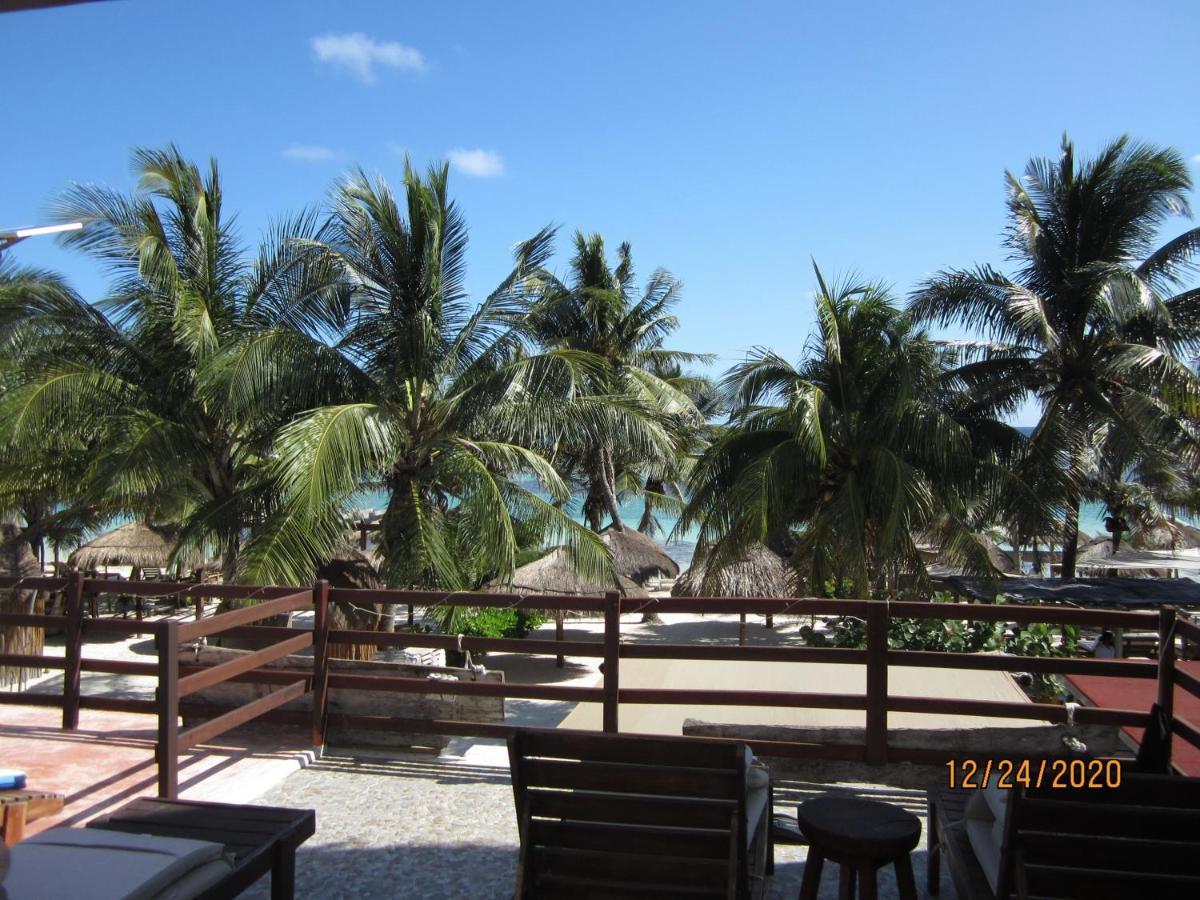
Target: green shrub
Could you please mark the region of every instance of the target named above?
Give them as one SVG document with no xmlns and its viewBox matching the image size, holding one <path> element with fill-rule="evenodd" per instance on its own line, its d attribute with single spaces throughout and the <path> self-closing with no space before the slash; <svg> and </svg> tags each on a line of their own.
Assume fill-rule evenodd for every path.
<svg viewBox="0 0 1200 900">
<path fill-rule="evenodd" d="M 539 611 L 487 608 L 477 609 L 462 609 L 460 615 L 454 616 L 451 628 L 452 632 L 472 636 L 490 638 L 525 637 L 529 632 L 537 628 L 547 620 Z"/>
<path fill-rule="evenodd" d="M 1002 630 L 1001 623 L 972 621 L 898 618 L 889 621 L 888 646 L 893 649 L 927 651 L 960 652 L 974 652 L 995 649 L 999 646 Z M 842 617 L 829 622 L 829 639 L 835 647 L 861 648 L 866 646 L 866 622 L 855 617 Z"/>
</svg>

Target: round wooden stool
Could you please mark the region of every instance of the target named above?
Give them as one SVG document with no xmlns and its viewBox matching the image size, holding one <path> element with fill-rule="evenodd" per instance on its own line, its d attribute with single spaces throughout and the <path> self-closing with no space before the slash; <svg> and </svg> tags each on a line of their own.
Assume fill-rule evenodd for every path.
<svg viewBox="0 0 1200 900">
<path fill-rule="evenodd" d="M 826 859 L 840 864 L 839 900 L 853 900 L 857 879 L 861 900 L 874 900 L 877 896 L 876 871 L 891 862 L 895 866 L 899 897 L 903 900 L 918 900 L 909 854 L 918 843 L 921 832 L 921 822 L 915 815 L 892 805 L 872 800 L 830 795 L 806 801 L 797 810 L 798 823 L 810 845 L 799 896 L 801 900 L 816 900 L 823 863 Z"/>
</svg>

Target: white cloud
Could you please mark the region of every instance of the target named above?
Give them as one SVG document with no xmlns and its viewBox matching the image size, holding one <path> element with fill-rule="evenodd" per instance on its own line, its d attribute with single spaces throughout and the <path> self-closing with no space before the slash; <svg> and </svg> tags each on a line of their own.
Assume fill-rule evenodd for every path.
<svg viewBox="0 0 1200 900">
<path fill-rule="evenodd" d="M 397 142 L 387 142 L 386 147 L 390 154 L 402 157 L 407 156 L 408 151 L 406 146 L 404 144 Z"/>
<path fill-rule="evenodd" d="M 1196 155 L 1192 157 L 1192 162 L 1195 164 L 1200 165 L 1200 154 Z"/>
<path fill-rule="evenodd" d="M 336 154 L 332 149 L 324 146 L 316 145 L 293 144 L 283 151 L 283 156 L 290 159 L 308 162 L 318 162 L 332 160 Z"/>
<path fill-rule="evenodd" d="M 497 154 L 491 151 L 478 148 L 472 149 L 455 148 L 450 150 L 447 155 L 452 166 L 465 174 L 478 177 L 494 177 L 503 173 L 504 167 L 502 158 Z"/>
<path fill-rule="evenodd" d="M 342 67 L 350 71 L 366 84 L 373 84 L 376 80 L 376 66 L 402 70 L 422 71 L 425 67 L 425 61 L 419 50 L 394 41 L 380 41 L 360 32 L 344 34 L 329 34 L 313 37 L 310 42 L 315 56 L 319 61 Z"/>
</svg>

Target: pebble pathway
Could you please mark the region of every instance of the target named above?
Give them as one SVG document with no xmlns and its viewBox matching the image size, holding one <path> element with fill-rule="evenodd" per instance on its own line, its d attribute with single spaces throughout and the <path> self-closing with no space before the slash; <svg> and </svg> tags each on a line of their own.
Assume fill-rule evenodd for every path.
<svg viewBox="0 0 1200 900">
<path fill-rule="evenodd" d="M 297 898 L 419 898 L 423 900 L 507 900 L 512 897 L 518 841 L 508 769 L 430 755 L 343 755 L 330 750 L 323 758 L 269 790 L 256 803 L 317 809 L 317 834 L 298 849 L 296 865 Z M 769 898 L 794 898 L 798 893 L 806 852 L 803 846 L 777 846 Z M 834 789 L 893 802 L 920 816 L 924 827 L 924 792 L 870 785 L 836 785 Z M 775 778 L 776 813 L 791 814 L 799 802 L 832 786 Z M 822 880 L 820 900 L 837 897 L 837 866 L 826 865 Z M 920 896 L 924 898 L 925 833 L 912 859 Z M 897 897 L 891 867 L 880 871 L 879 897 Z M 268 879 L 262 879 L 244 897 L 269 898 Z"/>
</svg>

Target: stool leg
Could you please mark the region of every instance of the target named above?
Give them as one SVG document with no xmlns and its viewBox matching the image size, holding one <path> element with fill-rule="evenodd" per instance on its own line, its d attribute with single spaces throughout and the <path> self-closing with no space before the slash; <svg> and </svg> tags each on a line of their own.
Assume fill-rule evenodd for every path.
<svg viewBox="0 0 1200 900">
<path fill-rule="evenodd" d="M 899 898 L 903 900 L 917 900 L 917 895 L 914 877 L 909 854 L 905 853 L 894 860 Z M 935 888 L 937 884 L 936 878 L 933 884 Z M 936 890 L 931 890 L 931 893 L 936 893 Z"/>
<path fill-rule="evenodd" d="M 814 847 L 810 846 L 805 865 L 799 895 L 799 900 L 816 900 L 818 893 L 824 859 L 820 851 Z"/>
<path fill-rule="evenodd" d="M 839 887 L 839 900 L 854 900 L 855 888 L 855 870 L 852 864 L 846 863 L 842 863 L 840 868 Z"/>
<path fill-rule="evenodd" d="M 859 900 L 877 900 L 878 896 L 875 864 L 871 862 L 862 862 L 858 868 L 859 882 Z"/>
</svg>

